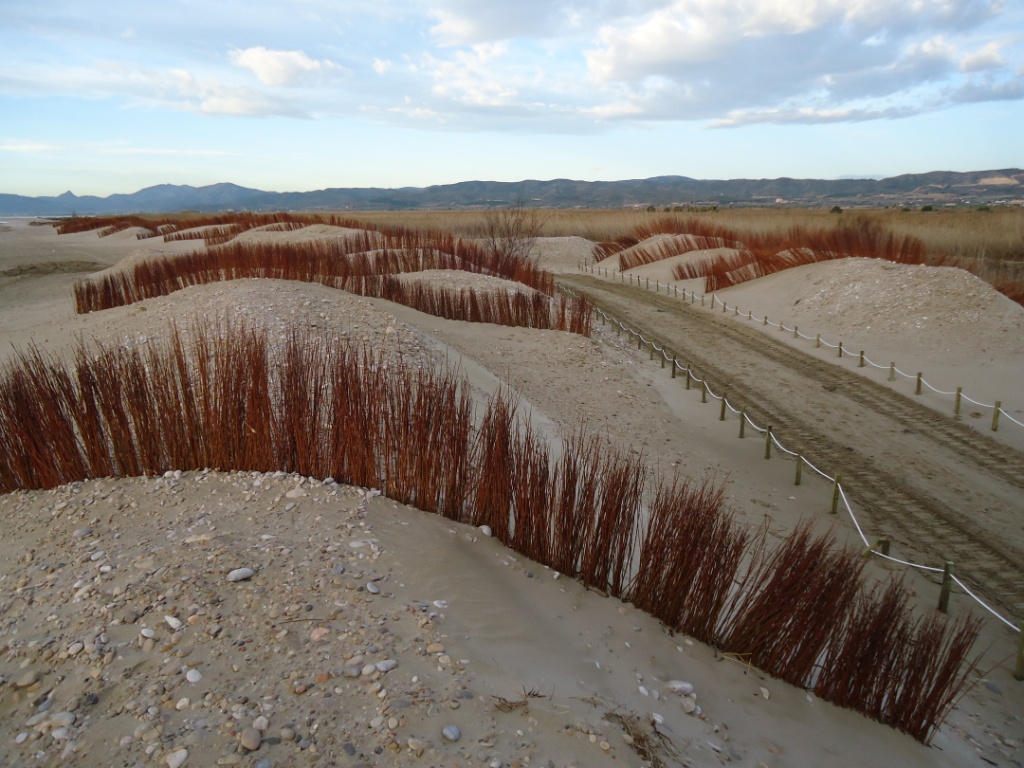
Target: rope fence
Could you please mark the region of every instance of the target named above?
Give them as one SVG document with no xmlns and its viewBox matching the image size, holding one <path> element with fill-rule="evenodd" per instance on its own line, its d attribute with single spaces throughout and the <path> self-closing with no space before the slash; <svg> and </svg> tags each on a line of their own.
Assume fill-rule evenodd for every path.
<svg viewBox="0 0 1024 768">
<path fill-rule="evenodd" d="M 725 394 L 714 394 L 707 379 L 698 377 L 688 365 L 681 365 L 675 356 L 669 356 L 667 349 L 599 308 L 595 306 L 594 311 L 604 323 L 615 326 L 617 335 L 624 332 L 636 338 L 638 351 L 645 345 L 649 346 L 652 360 L 656 352 L 662 356 L 662 367 L 670 363 L 672 378 L 676 378 L 677 373 L 686 373 L 685 387 L 690 390 L 692 384 L 700 385 L 702 402 L 707 402 L 708 396 L 722 403 L 720 420 L 725 420 L 724 413 L 729 410 L 740 416 L 739 437 L 743 437 L 747 427 L 765 438 L 765 459 L 771 459 L 771 446 L 796 460 L 796 484 L 800 484 L 802 471 L 805 466 L 833 486 L 832 514 L 837 514 L 840 501 L 865 547 L 864 557 L 875 556 L 894 563 L 926 572 L 944 574 L 942 591 L 939 602 L 939 609 L 947 613 L 949 592 L 953 583 L 957 584 L 965 593 L 1004 625 L 1020 636 L 1015 678 L 1024 681 L 1024 626 L 1018 627 L 982 600 L 952 573 L 952 563 L 947 563 L 945 567 L 934 567 L 899 559 L 889 555 L 889 540 L 885 537 L 870 542 L 845 493 L 838 474 L 832 477 L 799 454 L 786 448 L 773 433 L 771 426 L 761 428 L 746 413 L 729 402 Z M 562 285 L 561 290 L 578 298 L 578 294 Z M 691 302 L 695 300 L 691 291 Z"/>
<path fill-rule="evenodd" d="M 948 391 L 937 388 L 924 379 L 921 371 L 913 374 L 898 369 L 895 362 L 884 365 L 871 360 L 862 350 L 858 353 L 858 367 L 871 367 L 889 372 L 888 381 L 896 381 L 898 376 L 915 381 L 915 394 L 921 395 L 925 388 L 938 395 L 954 397 L 954 417 L 959 418 L 963 401 L 980 408 L 992 410 L 991 431 L 998 431 L 1000 420 L 1004 419 L 1024 429 L 1024 422 L 1016 419 L 1004 408 L 1001 401 L 986 403 L 975 400 L 963 393 L 961 386 L 954 391 Z M 843 343 L 832 344 L 818 334 L 811 336 L 799 331 L 798 326 L 788 327 L 783 323 L 770 321 L 767 315 L 759 318 L 748 311 L 745 317 L 750 321 L 777 328 L 784 332 L 792 332 L 795 337 L 814 342 L 816 348 L 824 347 L 837 350 L 837 357 L 841 358 L 849 354 L 843 347 Z M 634 276 L 580 261 L 579 267 L 581 271 L 614 279 L 617 273 L 621 283 L 634 284 Z M 712 293 L 710 297 L 710 309 L 720 306 L 723 314 L 731 310 L 735 316 L 743 316 L 738 307 L 729 305 Z M 673 295 L 687 301 L 687 289 L 680 291 L 677 286 L 665 283 L 665 295 Z M 689 291 L 689 302 L 694 305 L 699 300 L 701 306 L 706 306 L 707 294 L 698 294 L 694 291 Z M 651 290 L 649 278 L 643 278 L 643 285 L 640 276 L 635 276 L 635 285 Z M 660 280 L 656 280 L 653 290 L 662 293 Z"/>
</svg>

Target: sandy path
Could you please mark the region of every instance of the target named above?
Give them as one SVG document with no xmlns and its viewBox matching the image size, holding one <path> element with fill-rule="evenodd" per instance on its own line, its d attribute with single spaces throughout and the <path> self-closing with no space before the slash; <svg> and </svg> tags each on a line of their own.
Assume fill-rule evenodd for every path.
<svg viewBox="0 0 1024 768">
<path fill-rule="evenodd" d="M 964 578 L 1016 615 L 1024 614 L 1024 532 L 1019 519 L 1021 482 L 1024 477 L 1024 455 L 948 418 L 938 416 L 901 395 L 804 354 L 760 332 L 692 308 L 679 300 L 592 278 L 562 276 L 562 282 L 585 291 L 626 323 L 648 332 L 710 380 L 713 390 L 726 391 L 731 401 L 748 410 L 755 422 L 772 426 L 780 441 L 832 476 L 841 474 L 850 497 L 863 511 L 872 531 L 891 534 L 905 557 L 930 565 L 953 560 Z"/>
</svg>

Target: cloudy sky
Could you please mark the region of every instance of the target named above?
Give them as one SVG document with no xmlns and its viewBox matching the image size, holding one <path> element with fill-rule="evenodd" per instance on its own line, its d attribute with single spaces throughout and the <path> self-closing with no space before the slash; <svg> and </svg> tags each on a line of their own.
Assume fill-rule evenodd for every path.
<svg viewBox="0 0 1024 768">
<path fill-rule="evenodd" d="M 270 190 L 303 191 L 333 186 L 424 186 L 473 179 L 618 179 L 677 174 L 702 178 L 887 176 L 933 170 L 976 170 L 1024 166 L 1024 2 L 1017 0 L 315 0 L 289 2 L 165 0 L 161 3 L 0 0 L 0 192 L 34 195 L 127 193 L 157 183 L 202 185 L 224 181 Z"/>
</svg>

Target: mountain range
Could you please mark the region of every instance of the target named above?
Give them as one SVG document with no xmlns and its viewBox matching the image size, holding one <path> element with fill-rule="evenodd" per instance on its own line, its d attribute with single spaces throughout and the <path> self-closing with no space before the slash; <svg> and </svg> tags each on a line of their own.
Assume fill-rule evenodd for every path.
<svg viewBox="0 0 1024 768">
<path fill-rule="evenodd" d="M 683 176 L 664 176 L 635 180 L 589 182 L 566 179 L 514 182 L 470 181 L 420 188 L 333 188 L 304 192 L 271 192 L 224 183 L 200 187 L 164 184 L 149 187 L 130 194 L 114 194 L 107 197 L 78 196 L 69 191 L 57 196 L 32 197 L 0 193 L 0 216 L 59 216 L 108 214 L 239 211 L 310 211 L 452 209 L 500 207 L 519 201 L 531 207 L 560 208 L 600 208 L 684 206 L 750 206 L 863 207 L 1024 203 L 1024 172 L 1020 168 L 969 172 L 936 172 L 903 175 L 880 179 L 755 179 L 701 180 Z"/>
</svg>

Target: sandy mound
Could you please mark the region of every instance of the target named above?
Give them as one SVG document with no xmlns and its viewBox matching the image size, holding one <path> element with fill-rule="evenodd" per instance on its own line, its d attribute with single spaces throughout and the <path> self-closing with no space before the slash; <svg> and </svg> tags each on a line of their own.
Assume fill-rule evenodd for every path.
<svg viewBox="0 0 1024 768">
<path fill-rule="evenodd" d="M 170 765 L 183 758 L 183 766 L 383 765 L 540 766 L 650 765 L 635 750 L 656 720 L 677 753 L 659 753 L 668 765 L 858 765 L 945 766 L 1020 762 L 1023 726 L 1020 691 L 1002 664 L 970 690 L 929 748 L 852 712 L 834 707 L 688 639 L 669 636 L 655 620 L 517 556 L 478 531 L 411 510 L 367 491 L 288 475 L 202 472 L 162 477 L 88 481 L 49 491 L 0 495 L 0 651 L 0 751 L 13 765 Z M 616 443 L 642 446 L 653 462 L 691 474 L 729 473 L 729 499 L 751 520 L 771 509 L 780 535 L 801 515 L 819 515 L 828 492 L 809 478 L 794 488 L 788 463 L 762 460 L 760 445 L 721 428 L 715 407 L 701 404 L 629 344 L 605 329 L 606 341 L 532 330 L 455 323 L 311 284 L 251 280 L 190 288 L 170 296 L 87 316 L 70 316 L 67 275 L 32 277 L 39 289 L 29 303 L 8 290 L 0 304 L 0 347 L 23 346 L 32 338 L 58 353 L 78 336 L 148 345 L 171 322 L 232 317 L 260 323 L 280 340 L 295 326 L 401 349 L 404 357 L 461 364 L 471 384 L 511 382 L 555 429 L 587 421 Z M 732 289 L 754 308 L 773 303 L 807 312 L 800 326 L 831 321 L 826 293 L 811 310 L 818 286 L 803 287 L 800 302 L 784 280 L 770 290 L 749 285 Z M 537 244 L 543 267 L 570 271 L 593 244 L 579 238 L 546 238 Z M 696 702 L 673 692 L 672 679 L 693 684 Z M 973 324 L 953 325 L 946 335 L 973 338 Z M 254 570 L 249 579 L 228 580 L 240 567 Z"/>
</svg>

